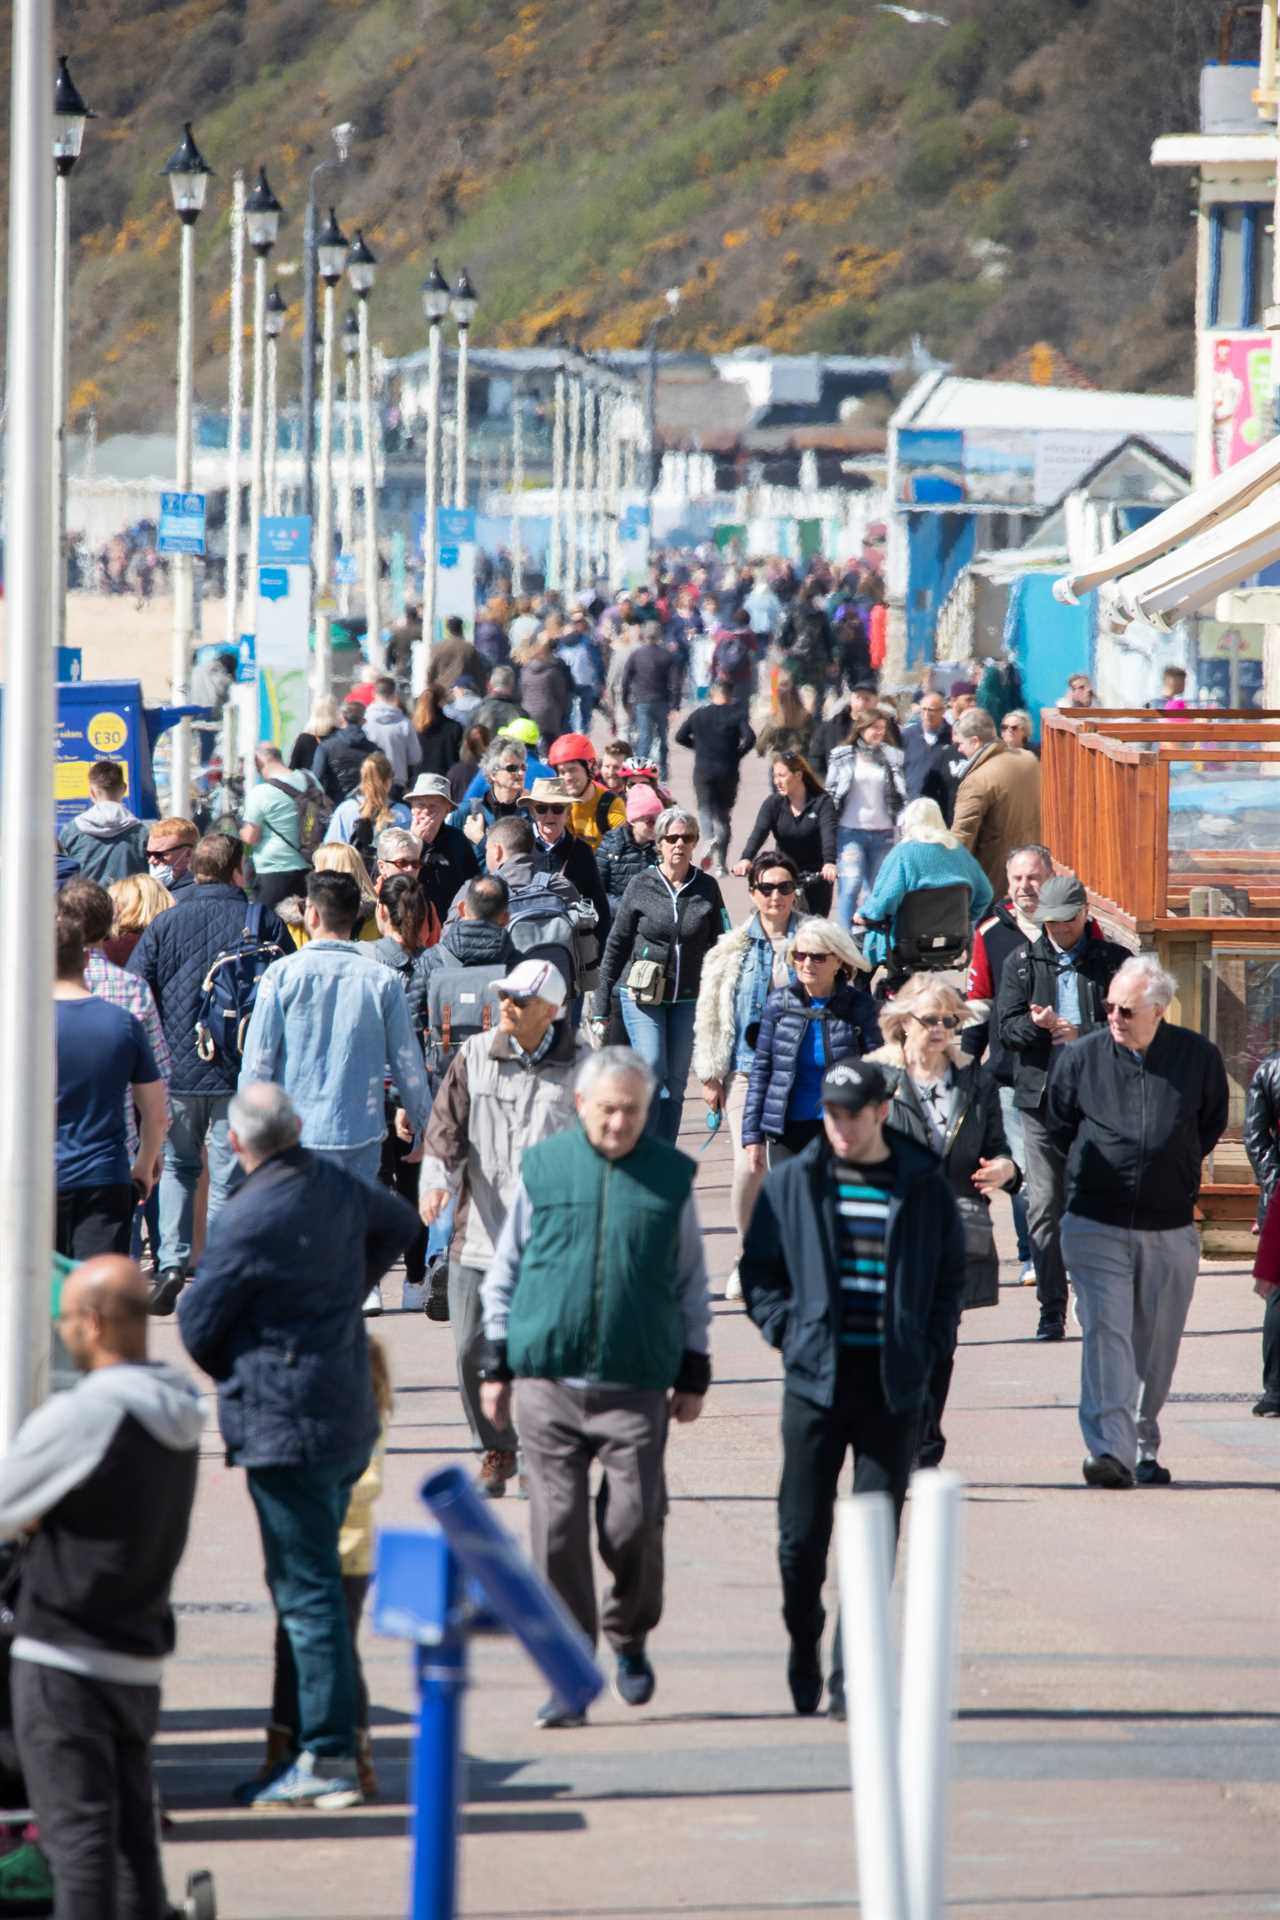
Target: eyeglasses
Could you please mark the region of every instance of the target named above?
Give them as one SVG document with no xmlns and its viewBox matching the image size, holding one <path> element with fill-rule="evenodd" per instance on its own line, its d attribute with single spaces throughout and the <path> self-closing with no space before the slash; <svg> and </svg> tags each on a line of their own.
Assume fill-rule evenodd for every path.
<svg viewBox="0 0 1280 1920">
<path fill-rule="evenodd" d="M 410 855 L 398 858 L 381 860 L 381 865 L 385 868 L 403 872 L 418 873 L 421 862 Z"/>
<path fill-rule="evenodd" d="M 503 763 L 493 768 L 494 772 L 510 775 L 524 775 L 525 767 L 519 763 Z"/>
<path fill-rule="evenodd" d="M 697 833 L 669 833 L 663 836 L 665 844 L 686 844 L 691 846 L 696 843 L 698 837 Z"/>
<path fill-rule="evenodd" d="M 795 884 L 791 882 L 778 883 L 758 881 L 753 890 L 766 896 L 779 895 L 785 896 L 794 894 L 796 890 Z"/>
<path fill-rule="evenodd" d="M 910 1016 L 919 1024 L 924 1027 L 940 1026 L 949 1031 L 955 1031 L 961 1024 L 960 1016 L 951 1015 L 922 1015 L 914 1013 Z"/>
<path fill-rule="evenodd" d="M 795 966 L 808 965 L 820 965 L 829 962 L 835 964 L 838 956 L 824 952 L 796 951 L 793 957 Z"/>
<path fill-rule="evenodd" d="M 538 817 L 552 816 L 562 817 L 569 811 L 565 805 L 555 805 L 543 803 L 532 803 L 532 811 Z"/>
<path fill-rule="evenodd" d="M 1113 1016 L 1122 1021 L 1127 1021 L 1133 1018 L 1140 1009 L 1103 1001 L 1103 1009 L 1108 1018 Z"/>
</svg>

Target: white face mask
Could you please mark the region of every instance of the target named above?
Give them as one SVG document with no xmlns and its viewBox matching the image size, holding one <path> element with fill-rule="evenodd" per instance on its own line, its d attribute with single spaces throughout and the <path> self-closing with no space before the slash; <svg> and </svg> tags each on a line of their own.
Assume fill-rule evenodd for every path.
<svg viewBox="0 0 1280 1920">
<path fill-rule="evenodd" d="M 151 864 L 148 869 L 150 876 L 166 888 L 171 886 L 175 876 L 173 867 L 168 864 Z"/>
</svg>

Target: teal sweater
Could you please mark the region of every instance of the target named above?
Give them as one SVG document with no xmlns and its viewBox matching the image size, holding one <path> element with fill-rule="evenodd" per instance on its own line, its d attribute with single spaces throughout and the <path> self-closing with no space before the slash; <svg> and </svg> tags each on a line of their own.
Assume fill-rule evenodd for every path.
<svg viewBox="0 0 1280 1920">
<path fill-rule="evenodd" d="M 903 841 L 894 846 L 880 868 L 876 881 L 860 910 L 865 921 L 886 920 L 892 923 L 903 897 L 915 890 L 948 886 L 963 882 L 971 887 L 971 924 L 976 926 L 991 905 L 993 894 L 988 878 L 968 850 L 961 846 L 949 848 L 933 842 Z M 870 930 L 863 941 L 866 959 L 875 967 L 887 959 L 891 943 L 890 935 Z"/>
</svg>

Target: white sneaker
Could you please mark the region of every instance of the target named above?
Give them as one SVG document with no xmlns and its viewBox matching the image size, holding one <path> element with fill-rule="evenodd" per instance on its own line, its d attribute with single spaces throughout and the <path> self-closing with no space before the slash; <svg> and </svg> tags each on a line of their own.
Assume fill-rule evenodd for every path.
<svg viewBox="0 0 1280 1920">
<path fill-rule="evenodd" d="M 736 1264 L 726 1279 L 724 1297 L 726 1301 L 736 1301 L 743 1299 L 743 1292 L 738 1268 Z"/>
<path fill-rule="evenodd" d="M 1019 1278 L 1020 1285 L 1034 1285 L 1036 1281 L 1036 1273 L 1033 1261 L 1028 1261 L 1022 1268 Z"/>
<path fill-rule="evenodd" d="M 365 1317 L 377 1317 L 383 1312 L 383 1304 L 380 1284 L 375 1284 L 370 1290 L 364 1301 L 362 1310 Z"/>
<path fill-rule="evenodd" d="M 401 1305 L 403 1311 L 424 1312 L 427 1295 L 427 1288 L 425 1282 L 411 1282 L 407 1280 L 403 1283 Z"/>
<path fill-rule="evenodd" d="M 1069 1315 L 1072 1322 L 1077 1328 L 1082 1329 L 1077 1309 L 1076 1295 L 1074 1287 L 1069 1287 Z"/>
</svg>

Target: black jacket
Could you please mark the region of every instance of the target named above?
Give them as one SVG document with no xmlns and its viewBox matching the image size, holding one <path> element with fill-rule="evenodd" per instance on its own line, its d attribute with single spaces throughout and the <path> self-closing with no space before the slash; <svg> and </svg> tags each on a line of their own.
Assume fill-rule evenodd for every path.
<svg viewBox="0 0 1280 1920">
<path fill-rule="evenodd" d="M 839 1354 L 837 1335 L 841 1312 L 833 1158 L 824 1134 L 767 1176 L 746 1234 L 739 1270 L 747 1310 L 770 1344 L 783 1352 L 786 1390 L 824 1409 L 834 1404 Z M 965 1272 L 964 1235 L 952 1191 L 936 1157 L 892 1127 L 884 1133 L 893 1153 L 895 1184 L 891 1195 L 886 1240 L 886 1318 L 881 1377 L 888 1406 L 898 1414 L 923 1406 L 932 1367 L 954 1350 Z"/>
<path fill-rule="evenodd" d="M 590 901 L 597 913 L 597 935 L 602 949 L 607 938 L 612 918 L 612 909 L 591 848 L 568 829 L 554 846 L 548 847 L 534 828 L 533 869 L 562 875 L 584 899 Z"/>
<path fill-rule="evenodd" d="M 460 723 L 441 713 L 429 726 L 417 729 L 417 736 L 421 752 L 420 772 L 446 776 L 457 761 L 461 749 L 463 729 Z"/>
<path fill-rule="evenodd" d="M 639 874 L 629 885 L 616 911 L 603 957 L 594 1008 L 595 1018 L 607 1019 L 613 989 L 623 984 L 631 962 L 649 948 L 649 958 L 666 960 L 666 999 L 696 1000 L 704 958 L 730 924 L 718 883 L 709 875 L 695 868 L 674 901 L 670 888 L 656 866 Z"/>
<path fill-rule="evenodd" d="M 802 1045 L 811 1022 L 821 1021 L 824 1059 L 828 1066 L 877 1048 L 881 1039 L 874 1000 L 864 988 L 841 975 L 824 1008 L 813 1009 L 806 989 L 791 984 L 771 992 L 762 1011 L 748 1083 L 741 1128 L 742 1145 L 756 1144 L 766 1137 L 779 1139 L 784 1133 Z M 751 1043 L 750 1027 L 745 1037 Z"/>
<path fill-rule="evenodd" d="M 998 1085 L 988 1070 L 975 1064 L 965 1064 L 954 1069 L 958 1093 L 941 1153 L 943 1168 L 954 1192 L 976 1198 L 978 1192 L 971 1182 L 981 1160 L 1012 1157 L 1002 1118 Z M 904 1069 L 882 1062 L 893 1089 L 890 1123 L 935 1153 L 934 1137 L 912 1081 Z M 1017 1192 L 1023 1182 L 1020 1170 L 1011 1186 L 1003 1191 Z"/>
<path fill-rule="evenodd" d="M 944 720 L 934 743 L 927 741 L 922 723 L 917 719 L 904 726 L 901 734 L 904 757 L 904 780 L 908 801 L 921 797 L 933 798 L 938 804 L 949 822 L 955 788 L 946 771 L 952 740 L 951 726 Z"/>
<path fill-rule="evenodd" d="M 1142 1057 L 1117 1044 L 1105 1028 L 1059 1050 L 1049 1081 L 1045 1123 L 1056 1145 L 1067 1155 L 1065 1182 L 1067 1209 L 1088 1219 L 1136 1231 L 1171 1230 L 1192 1224 L 1204 1161 L 1225 1131 L 1229 1108 L 1228 1083 L 1222 1057 L 1215 1045 L 1192 1031 L 1163 1020 Z"/>
<path fill-rule="evenodd" d="M 676 744 L 692 749 L 694 754 L 693 777 L 695 787 L 712 782 L 737 790 L 741 759 L 756 744 L 756 736 L 741 707 L 713 702 L 694 709 L 685 719 L 675 734 Z"/>
<path fill-rule="evenodd" d="M 658 704 L 670 709 L 676 709 L 680 703 L 682 688 L 682 671 L 679 657 L 660 641 L 642 643 L 632 651 L 623 667 L 619 689 L 622 705 L 631 713 L 641 704 Z"/>
<path fill-rule="evenodd" d="M 625 822 L 604 834 L 596 851 L 597 870 L 609 901 L 611 912 L 615 912 L 631 880 L 638 874 L 656 865 L 658 849 L 654 840 L 642 845 L 636 840 L 631 826 Z"/>
<path fill-rule="evenodd" d="M 180 891 L 172 908 L 158 916 L 142 935 L 129 958 L 126 970 L 144 980 L 152 990 L 173 1061 L 169 1089 L 175 1095 L 228 1095 L 236 1090 L 237 1074 L 216 1060 L 204 1062 L 196 1052 L 196 1025 L 205 975 L 217 955 L 238 945 L 245 929 L 249 903 L 244 890 L 229 884 L 206 881 Z M 269 909 L 261 917 L 261 938 L 279 945 L 285 958 L 295 951 L 293 940 L 281 919 Z"/>
<path fill-rule="evenodd" d="M 1272 1053 L 1261 1061 L 1249 1084 L 1243 1123 L 1243 1143 L 1260 1190 L 1258 1218 L 1260 1222 L 1280 1176 L 1280 1053 Z"/>
<path fill-rule="evenodd" d="M 779 850 L 791 856 L 802 873 L 818 873 L 824 864 L 834 863 L 836 856 L 836 815 L 831 797 L 825 791 L 809 797 L 799 816 L 793 813 L 789 800 L 775 792 L 765 798 L 742 853 L 742 858 L 751 861 L 771 837 Z"/>
<path fill-rule="evenodd" d="M 1014 1104 L 1021 1109 L 1034 1112 L 1041 1107 L 1054 1051 L 1050 1035 L 1032 1021 L 1030 1007 L 1056 1005 L 1057 952 L 1046 931 L 1030 946 L 1016 947 L 1007 957 L 998 988 L 996 1026 L 1002 1045 L 1015 1057 Z M 1090 922 L 1090 935 L 1076 968 L 1079 980 L 1082 1037 L 1104 1024 L 1103 1004 L 1111 978 L 1122 964 L 1132 956 L 1127 949 L 1102 937 Z"/>
<path fill-rule="evenodd" d="M 365 759 L 377 749 L 376 742 L 370 738 L 360 724 L 343 724 L 321 742 L 312 763 L 311 770 L 330 800 L 337 804 L 355 792 L 359 785 L 361 768 Z"/>
<path fill-rule="evenodd" d="M 420 884 L 424 895 L 443 922 L 460 887 L 478 875 L 481 869 L 477 851 L 461 829 L 443 822 L 433 842 L 425 847 L 420 872 Z"/>
</svg>

